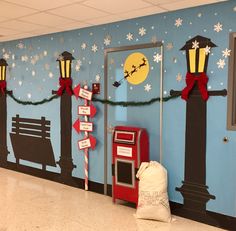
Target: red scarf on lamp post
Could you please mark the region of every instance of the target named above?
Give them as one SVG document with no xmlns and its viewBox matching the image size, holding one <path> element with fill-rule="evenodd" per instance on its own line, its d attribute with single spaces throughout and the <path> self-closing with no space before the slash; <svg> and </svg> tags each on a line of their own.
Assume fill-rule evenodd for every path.
<svg viewBox="0 0 236 231">
<path fill-rule="evenodd" d="M 186 75 L 186 85 L 187 85 L 182 91 L 181 98 L 187 101 L 189 94 L 193 88 L 195 84 L 196 83 L 197 83 L 199 91 L 200 91 L 202 98 L 205 101 L 207 101 L 209 97 L 207 89 L 207 85 L 208 79 L 207 75 L 204 73 L 199 73 L 199 75 L 195 76 L 197 75 L 188 72 Z"/>
</svg>

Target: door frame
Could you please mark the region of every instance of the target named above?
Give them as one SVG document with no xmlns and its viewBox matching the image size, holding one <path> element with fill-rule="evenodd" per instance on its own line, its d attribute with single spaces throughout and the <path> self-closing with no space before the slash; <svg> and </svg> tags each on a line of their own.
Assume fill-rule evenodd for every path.
<svg viewBox="0 0 236 231">
<path fill-rule="evenodd" d="M 162 163 L 162 159 L 163 155 L 162 150 L 162 128 L 163 106 L 163 61 L 164 57 L 163 50 L 163 43 L 161 42 L 156 42 L 154 43 L 149 43 L 134 45 L 117 47 L 109 48 L 104 49 L 104 99 L 107 100 L 108 98 L 108 54 L 111 53 L 125 51 L 136 50 L 148 48 L 160 48 L 162 57 L 160 68 L 160 163 Z M 104 103 L 104 195 L 107 195 L 107 172 L 108 165 L 107 167 L 108 155 L 108 131 L 107 133 L 108 125 L 108 105 Z"/>
</svg>

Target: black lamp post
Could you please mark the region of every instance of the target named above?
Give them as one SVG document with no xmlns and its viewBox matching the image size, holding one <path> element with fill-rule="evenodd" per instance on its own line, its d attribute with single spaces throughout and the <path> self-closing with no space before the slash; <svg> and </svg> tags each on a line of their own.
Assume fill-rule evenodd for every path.
<svg viewBox="0 0 236 231">
<path fill-rule="evenodd" d="M 217 91 L 207 91 L 207 84 L 208 78 L 206 74 L 209 55 L 211 48 L 217 46 L 209 39 L 201 36 L 197 36 L 186 42 L 185 46 L 181 50 L 186 50 L 187 66 L 186 84 L 188 85 L 181 91 L 177 91 L 171 90 L 170 95 L 182 94 L 182 98 L 187 101 L 186 112 L 186 122 L 185 145 L 185 168 L 183 185 L 179 188 L 176 188 L 182 195 L 184 199 L 183 211 L 183 215 L 190 218 L 196 219 L 200 221 L 205 221 L 210 219 L 206 216 L 206 203 L 211 199 L 215 199 L 215 196 L 210 194 L 208 191 L 208 187 L 206 184 L 206 132 L 207 124 L 206 120 L 207 108 L 207 102 L 208 96 L 224 96 L 227 94 L 227 90 Z"/>
<path fill-rule="evenodd" d="M 8 153 L 7 146 L 7 113 L 6 94 L 6 70 L 8 65 L 5 59 L 0 59 L 0 165 L 6 165 L 7 161 L 7 156 L 9 152 Z"/>
<path fill-rule="evenodd" d="M 56 93 L 61 96 L 60 108 L 61 126 L 61 154 L 60 159 L 58 163 L 61 169 L 62 182 L 68 182 L 66 183 L 72 182 L 72 170 L 76 167 L 73 163 L 72 155 L 71 150 L 71 134 L 72 126 L 71 105 L 72 105 L 71 101 L 71 97 L 73 93 L 71 87 L 72 89 L 71 68 L 71 63 L 74 58 L 70 52 L 64 51 L 59 57 L 56 61 L 59 61 L 60 72 L 61 76 L 59 80 L 60 86 L 59 90 Z"/>
</svg>

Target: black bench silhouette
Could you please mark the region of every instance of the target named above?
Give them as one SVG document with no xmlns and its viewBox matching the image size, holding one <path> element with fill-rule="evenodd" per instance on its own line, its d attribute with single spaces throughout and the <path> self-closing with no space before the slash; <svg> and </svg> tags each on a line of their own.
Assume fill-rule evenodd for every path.
<svg viewBox="0 0 236 231">
<path fill-rule="evenodd" d="M 52 166 L 56 166 L 54 155 L 50 139 L 50 121 L 46 120 L 45 117 L 41 117 L 41 119 L 20 118 L 18 114 L 12 118 L 12 133 L 10 133 L 11 143 L 12 141 L 13 150 L 16 158 L 16 162 L 18 165 L 20 159 L 42 164 L 42 169 L 46 171 L 46 165 Z"/>
</svg>

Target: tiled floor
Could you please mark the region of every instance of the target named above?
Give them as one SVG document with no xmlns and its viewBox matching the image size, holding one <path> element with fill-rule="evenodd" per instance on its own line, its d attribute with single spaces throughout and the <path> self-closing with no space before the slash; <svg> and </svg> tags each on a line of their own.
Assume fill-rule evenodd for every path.
<svg viewBox="0 0 236 231">
<path fill-rule="evenodd" d="M 121 205 L 113 204 L 110 197 L 97 194 L 41 179 L 18 173 L 0 168 L 0 231 L 98 231 L 131 231 L 135 230 L 140 231 L 191 231 L 216 231 L 221 229 L 216 228 L 175 216 L 176 221 L 167 224 L 153 221 L 139 220 L 134 217 L 135 209 Z"/>
</svg>

